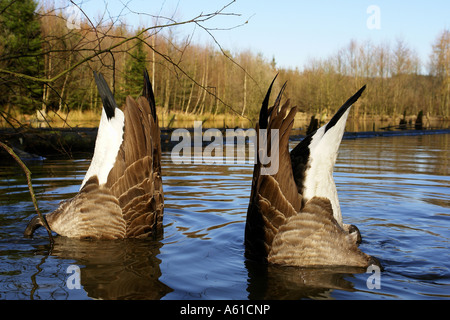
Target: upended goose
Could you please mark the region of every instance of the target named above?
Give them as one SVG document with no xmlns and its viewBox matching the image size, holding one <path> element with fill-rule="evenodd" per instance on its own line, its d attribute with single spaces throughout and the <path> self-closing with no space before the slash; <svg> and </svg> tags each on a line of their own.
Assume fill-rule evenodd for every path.
<svg viewBox="0 0 450 320">
<path fill-rule="evenodd" d="M 144 81 L 143 94 L 136 100 L 128 96 L 122 110 L 119 109 L 103 76 L 94 72 L 95 79 L 103 104 L 103 108 L 91 164 L 81 185 L 80 190 L 73 198 L 61 202 L 58 209 L 44 216 L 51 230 L 62 236 L 73 238 L 111 239 L 159 237 L 162 233 L 162 223 L 164 203 L 160 161 L 161 155 L 160 131 L 157 117 L 154 97 L 147 71 L 144 71 Z M 31 236 L 37 228 L 44 224 L 37 215 L 29 223 L 24 232 L 25 236 Z"/>
<path fill-rule="evenodd" d="M 358 247 L 360 240 L 359 230 L 355 226 L 343 224 L 336 188 L 333 177 L 333 169 L 351 105 L 358 99 L 366 87 L 364 86 L 341 107 L 328 123 L 307 136 L 289 153 L 289 134 L 292 128 L 296 111 L 295 107 L 289 110 L 289 99 L 280 108 L 280 100 L 286 84 L 282 88 L 273 106 L 268 109 L 268 104 L 273 81 L 262 104 L 259 121 L 256 127 L 258 139 L 260 129 L 267 129 L 267 151 L 273 143 L 278 144 L 278 171 L 274 174 L 267 174 L 266 167 L 273 164 L 263 164 L 259 150 L 253 174 L 252 188 L 246 221 L 245 234 L 245 245 L 246 257 L 252 260 L 262 261 L 274 264 L 305 267 L 338 266 L 367 267 L 372 264 L 380 265 L 378 260 L 362 252 Z M 279 140 L 271 141 L 269 131 L 278 128 Z"/>
</svg>

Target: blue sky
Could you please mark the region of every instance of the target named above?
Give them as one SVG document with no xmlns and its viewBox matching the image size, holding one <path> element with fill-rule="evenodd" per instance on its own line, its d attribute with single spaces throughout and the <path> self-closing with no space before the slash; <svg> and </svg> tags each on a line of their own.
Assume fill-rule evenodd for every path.
<svg viewBox="0 0 450 320">
<path fill-rule="evenodd" d="M 275 1 L 257 0 L 237 0 L 223 12 L 239 14 L 241 16 L 227 16 L 217 17 L 209 21 L 207 26 L 217 28 L 230 28 L 248 22 L 240 27 L 229 30 L 213 31 L 214 36 L 224 49 L 234 52 L 249 50 L 256 54 L 260 53 L 268 60 L 275 58 L 278 66 L 289 68 L 302 68 L 310 58 L 325 58 L 337 52 L 341 48 L 349 44 L 350 40 L 369 41 L 375 44 L 386 42 L 393 44 L 397 38 L 403 39 L 419 56 L 423 64 L 427 64 L 432 44 L 444 28 L 450 29 L 450 1 L 446 0 L 394 0 L 340 0 L 298 1 L 282 0 Z M 150 15 L 160 15 L 173 18 L 178 21 L 188 20 L 202 13 L 216 12 L 231 1 L 225 0 L 115 0 L 108 1 L 88 0 L 75 0 L 92 20 L 96 20 L 105 10 L 105 3 L 108 8 L 108 15 L 115 16 L 122 10 L 123 19 L 132 26 L 145 26 L 153 24 Z M 196 28 L 193 39 L 198 43 L 213 43 L 212 39 L 201 28 Z M 176 36 L 183 37 L 190 35 L 194 30 L 193 24 L 173 29 Z M 377 11 L 367 11 L 374 6 Z M 130 11 L 145 13 L 139 15 Z M 124 8 L 125 3 L 129 9 Z"/>
</svg>

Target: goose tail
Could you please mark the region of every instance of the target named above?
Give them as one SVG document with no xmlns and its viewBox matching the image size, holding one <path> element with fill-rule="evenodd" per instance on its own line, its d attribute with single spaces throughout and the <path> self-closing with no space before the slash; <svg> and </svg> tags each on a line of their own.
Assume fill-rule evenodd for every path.
<svg viewBox="0 0 450 320">
<path fill-rule="evenodd" d="M 152 116 L 155 121 L 157 117 L 156 112 L 156 107 L 153 89 L 152 88 L 152 84 L 150 81 L 148 72 L 145 68 L 144 71 L 144 81 L 143 96 L 147 99 L 150 106 Z"/>
<path fill-rule="evenodd" d="M 325 128 L 325 132 L 327 131 L 337 124 L 337 123 L 346 112 L 359 98 L 363 92 L 366 88 L 366 85 L 365 85 L 360 89 L 342 105 L 336 113 L 332 118 L 327 124 Z"/>
<path fill-rule="evenodd" d="M 112 119 L 115 115 L 115 111 L 118 107 L 113 95 L 106 81 L 101 73 L 98 73 L 94 71 L 94 78 L 96 82 L 99 94 L 101 98 L 103 104 L 103 108 L 107 116 L 108 120 Z"/>
<path fill-rule="evenodd" d="M 112 93 L 103 75 L 94 71 L 94 78 L 96 82 L 99 94 L 101 98 L 103 106 L 103 109 L 96 139 L 94 152 L 90 166 L 80 187 L 81 190 L 90 177 L 95 175 L 98 177 L 100 185 L 106 183 L 108 175 L 114 164 L 120 147 L 123 141 L 123 137 L 125 120 L 123 112 L 119 109 Z"/>
<path fill-rule="evenodd" d="M 330 199 L 333 207 L 333 214 L 338 223 L 342 225 L 342 217 L 336 188 L 333 176 L 333 172 L 338 153 L 338 151 L 345 129 L 346 123 L 351 106 L 359 99 L 366 87 L 365 84 L 340 107 L 336 113 L 327 124 L 306 136 L 290 153 L 293 172 L 298 191 L 304 198 L 304 203 L 316 196 L 324 197 Z"/>
</svg>

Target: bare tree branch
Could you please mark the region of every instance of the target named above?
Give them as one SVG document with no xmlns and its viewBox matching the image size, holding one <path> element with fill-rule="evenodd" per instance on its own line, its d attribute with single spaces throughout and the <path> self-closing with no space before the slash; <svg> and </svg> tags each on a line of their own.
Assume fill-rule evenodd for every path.
<svg viewBox="0 0 450 320">
<path fill-rule="evenodd" d="M 31 173 L 29 169 L 27 167 L 9 146 L 0 141 L 0 146 L 8 152 L 19 165 L 25 173 L 30 194 L 36 211 L 39 217 L 43 223 L 48 234 L 50 241 L 53 242 L 53 237 L 51 233 L 51 230 L 47 222 L 40 211 L 37 202 L 34 192 L 31 180 Z"/>
</svg>

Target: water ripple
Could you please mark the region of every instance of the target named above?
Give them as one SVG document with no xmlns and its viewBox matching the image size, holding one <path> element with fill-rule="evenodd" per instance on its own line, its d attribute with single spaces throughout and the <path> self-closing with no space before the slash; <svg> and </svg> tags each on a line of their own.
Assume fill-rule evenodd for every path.
<svg viewBox="0 0 450 320">
<path fill-rule="evenodd" d="M 309 270 L 281 267 L 263 268 L 244 259 L 244 231 L 253 167 L 252 163 L 215 165 L 197 164 L 172 165 L 169 153 L 164 153 L 162 162 L 165 202 L 164 223 L 164 238 L 160 241 L 127 241 L 106 243 L 67 241 L 60 237 L 53 250 L 49 247 L 45 232 L 38 232 L 32 240 L 23 238 L 22 233 L 34 210 L 24 176 L 16 166 L 2 166 L 0 173 L 0 299 L 88 299 L 92 298 L 209 299 L 246 299 L 261 298 L 284 299 L 310 298 L 353 299 L 449 299 L 448 288 L 450 281 L 450 166 L 449 162 L 450 134 L 429 136 L 409 136 L 343 140 L 335 170 L 335 178 L 345 223 L 355 223 L 363 235 L 362 250 L 379 258 L 385 268 L 381 275 L 381 289 L 369 289 L 366 282 L 369 274 L 353 270 Z M 60 201 L 76 194 L 89 161 L 47 160 L 35 165 L 30 165 L 34 186 L 42 213 L 47 213 L 55 209 Z M 82 290 L 67 290 L 67 267 L 73 264 L 79 265 L 82 271 Z"/>
</svg>

